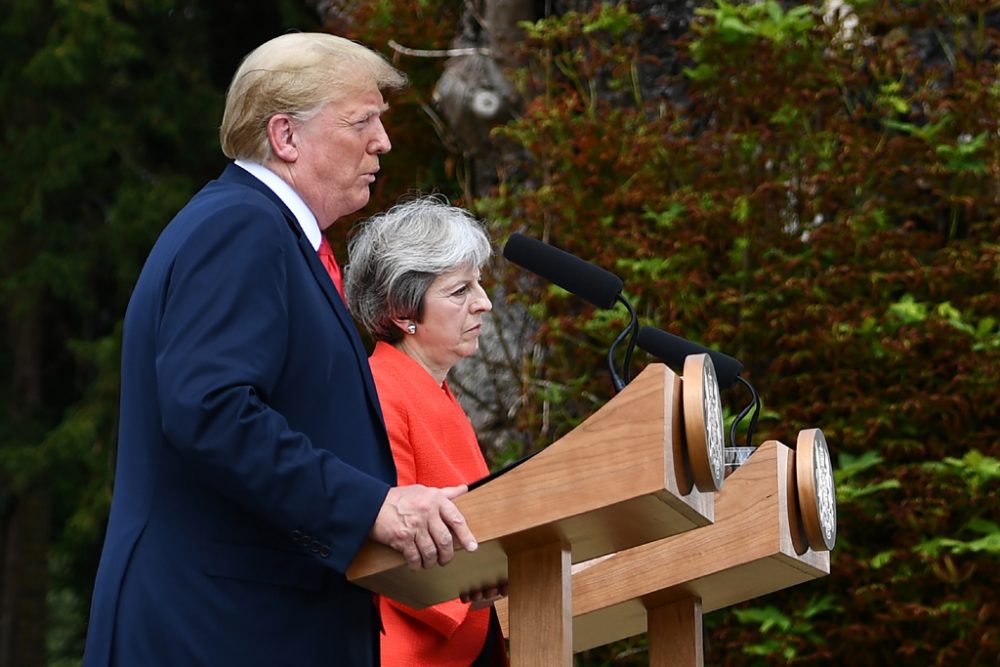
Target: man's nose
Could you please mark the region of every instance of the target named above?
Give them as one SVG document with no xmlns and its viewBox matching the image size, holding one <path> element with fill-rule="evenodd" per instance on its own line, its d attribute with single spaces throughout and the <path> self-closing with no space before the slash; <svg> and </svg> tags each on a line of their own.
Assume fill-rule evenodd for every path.
<svg viewBox="0 0 1000 667">
<path fill-rule="evenodd" d="M 369 144 L 368 148 L 368 152 L 374 154 L 384 154 L 389 152 L 392 146 L 387 133 L 380 119 L 376 121 L 375 134 Z"/>
</svg>

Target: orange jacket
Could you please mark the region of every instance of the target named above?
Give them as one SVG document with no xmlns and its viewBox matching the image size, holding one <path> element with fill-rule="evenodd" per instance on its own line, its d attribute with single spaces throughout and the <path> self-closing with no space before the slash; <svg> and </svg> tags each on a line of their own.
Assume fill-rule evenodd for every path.
<svg viewBox="0 0 1000 667">
<path fill-rule="evenodd" d="M 398 485 L 421 484 L 434 487 L 446 487 L 473 481 L 487 474 L 488 469 L 468 417 L 445 383 L 438 385 L 432 376 L 413 359 L 387 343 L 378 342 L 369 360 L 386 424 L 397 470 Z M 385 632 L 381 640 L 382 667 L 468 667 L 483 648 L 489 623 L 489 609 L 470 611 L 469 606 L 456 599 L 421 610 L 416 610 L 382 596 L 379 601 Z"/>
</svg>

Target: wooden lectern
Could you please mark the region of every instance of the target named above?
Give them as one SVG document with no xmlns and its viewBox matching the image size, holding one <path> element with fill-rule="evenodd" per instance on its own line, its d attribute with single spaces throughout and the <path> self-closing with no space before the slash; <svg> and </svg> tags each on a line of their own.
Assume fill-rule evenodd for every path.
<svg viewBox="0 0 1000 667">
<path fill-rule="evenodd" d="M 703 664 L 702 614 L 829 574 L 836 520 L 832 481 L 822 475 L 829 462 L 822 435 L 816 429 L 799 433 L 797 452 L 774 440 L 762 444 L 736 472 L 726 479 L 716 503 L 714 524 L 578 565 L 572 576 L 574 651 L 581 651 L 648 631 L 650 666 L 699 667 Z M 505 618 L 505 600 L 496 605 L 502 624 Z"/>
<path fill-rule="evenodd" d="M 513 666 L 566 667 L 572 664 L 573 631 L 571 589 L 571 564 L 625 551 L 637 546 L 710 525 L 715 515 L 715 492 L 696 484 L 691 462 L 714 460 L 714 455 L 690 456 L 684 421 L 697 425 L 715 421 L 687 406 L 681 378 L 662 364 L 651 364 L 612 399 L 571 432 L 526 461 L 458 498 L 456 502 L 480 544 L 475 552 L 458 551 L 449 566 L 421 571 L 409 571 L 399 553 L 375 542 L 367 542 L 346 573 L 352 582 L 417 608 L 458 597 L 462 593 L 509 581 L 510 656 Z M 700 391 L 715 378 L 706 354 L 708 372 L 687 385 Z M 706 479 L 704 470 L 696 477 Z"/>
</svg>

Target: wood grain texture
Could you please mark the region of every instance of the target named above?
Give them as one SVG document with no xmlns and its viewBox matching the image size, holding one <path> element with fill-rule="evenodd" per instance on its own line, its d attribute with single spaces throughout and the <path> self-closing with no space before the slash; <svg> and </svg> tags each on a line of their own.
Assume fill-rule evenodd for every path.
<svg viewBox="0 0 1000 667">
<path fill-rule="evenodd" d="M 792 450 L 775 440 L 763 443 L 740 468 L 728 478 L 716 501 L 715 524 L 613 554 L 596 562 L 576 565 L 573 574 L 574 651 L 581 651 L 646 632 L 648 610 L 686 599 L 700 599 L 703 611 L 709 612 L 830 574 L 830 553 L 795 549 L 805 541 L 791 532 L 802 530 L 790 522 L 789 483 L 795 478 L 790 472 Z M 506 624 L 504 600 L 496 605 L 502 624 Z"/>
<path fill-rule="evenodd" d="M 554 543 L 525 550 L 511 555 L 509 563 L 509 589 L 511 633 L 510 650 L 511 664 L 516 667 L 572 667 L 572 637 L 571 569 L 569 544 Z"/>
<path fill-rule="evenodd" d="M 704 663 L 703 634 L 703 612 L 701 602 L 698 598 L 685 598 L 650 609 L 647 614 L 647 624 L 649 659 L 649 667 L 702 667 Z"/>
<path fill-rule="evenodd" d="M 687 356 L 684 364 L 683 411 L 688 454 L 695 487 L 704 492 L 716 492 L 722 488 L 724 477 L 723 457 L 724 435 L 721 428 L 722 420 L 721 406 L 717 381 L 711 359 L 708 354 L 696 354 Z"/>
<path fill-rule="evenodd" d="M 801 430 L 797 437 L 796 450 L 796 480 L 798 491 L 798 507 L 807 542 L 812 549 L 829 551 L 834 547 L 836 536 L 836 502 L 833 487 L 832 468 L 825 437 L 821 430 L 816 428 Z M 827 504 L 826 509 L 829 514 L 824 517 L 824 500 Z"/>
<path fill-rule="evenodd" d="M 662 364 L 651 364 L 617 395 L 567 435 L 518 466 L 461 497 L 456 502 L 481 546 L 475 553 L 459 551 L 449 566 L 414 572 L 408 569 L 399 553 L 373 542 L 366 543 L 348 570 L 348 578 L 359 585 L 418 608 L 457 597 L 462 592 L 474 590 L 508 579 L 508 554 L 558 541 L 571 545 L 573 563 L 587 560 L 711 524 L 715 510 L 715 495 L 690 488 L 684 461 L 677 461 L 678 433 L 682 433 L 679 406 L 680 378 Z"/>
</svg>

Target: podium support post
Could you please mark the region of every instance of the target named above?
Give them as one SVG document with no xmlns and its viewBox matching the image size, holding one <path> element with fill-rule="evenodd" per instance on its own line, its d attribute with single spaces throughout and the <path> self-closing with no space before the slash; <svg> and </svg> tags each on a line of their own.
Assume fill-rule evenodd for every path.
<svg viewBox="0 0 1000 667">
<path fill-rule="evenodd" d="M 704 667 L 704 657 L 702 613 L 701 598 L 690 597 L 649 609 L 647 613 L 649 662 L 649 667 Z"/>
<path fill-rule="evenodd" d="M 519 667 L 572 667 L 572 645 L 571 554 L 570 546 L 558 542 L 543 545 L 508 555 L 510 627 L 510 663 Z"/>
</svg>

